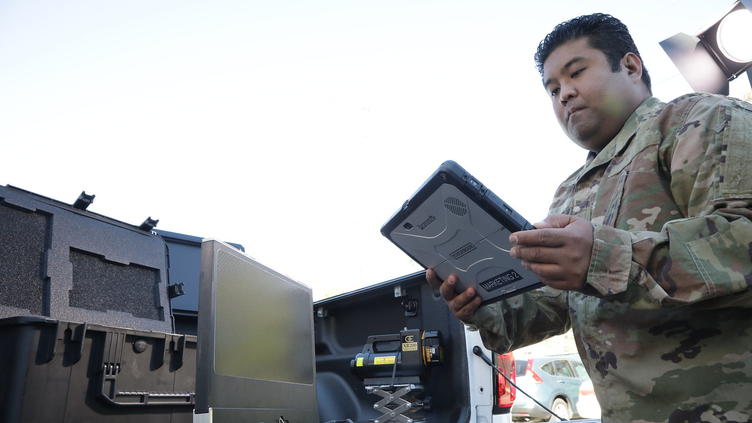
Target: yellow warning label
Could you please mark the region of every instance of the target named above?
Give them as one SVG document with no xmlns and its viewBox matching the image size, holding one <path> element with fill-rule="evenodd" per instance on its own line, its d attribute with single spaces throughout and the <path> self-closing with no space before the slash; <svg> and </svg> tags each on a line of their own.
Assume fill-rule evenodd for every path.
<svg viewBox="0 0 752 423">
<path fill-rule="evenodd" d="M 418 343 L 416 342 L 405 342 L 403 343 L 402 344 L 402 351 L 417 351 L 418 349 Z"/>
<path fill-rule="evenodd" d="M 374 365 L 386 365 L 395 364 L 396 360 L 396 356 L 379 356 L 374 358 Z"/>
<path fill-rule="evenodd" d="M 356 363 L 356 367 L 363 367 L 364 362 L 364 358 L 362 357 L 357 357 Z"/>
</svg>

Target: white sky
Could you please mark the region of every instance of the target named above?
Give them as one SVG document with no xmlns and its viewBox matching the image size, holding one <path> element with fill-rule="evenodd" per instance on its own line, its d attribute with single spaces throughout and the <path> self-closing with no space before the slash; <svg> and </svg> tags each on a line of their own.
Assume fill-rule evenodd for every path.
<svg viewBox="0 0 752 423">
<path fill-rule="evenodd" d="M 97 196 L 90 210 L 138 225 L 148 216 L 161 219 L 157 228 L 242 243 L 249 254 L 265 264 L 312 287 L 316 299 L 408 274 L 421 268 L 379 234 L 380 227 L 444 159 L 456 160 L 531 221 L 542 220 L 557 184 L 582 163 L 586 154 L 564 136 L 555 120 L 531 58 L 538 43 L 559 21 L 597 11 L 614 14 L 629 26 L 653 79 L 654 94 L 666 101 L 691 90 L 657 43 L 678 32 L 697 33 L 730 8 L 731 1 L 468 1 L 351 0 L 201 1 L 3 0 L 0 5 L 0 181 L 72 204 L 82 189 Z M 746 77 L 732 83 L 732 95 L 743 96 L 750 90 Z"/>
</svg>

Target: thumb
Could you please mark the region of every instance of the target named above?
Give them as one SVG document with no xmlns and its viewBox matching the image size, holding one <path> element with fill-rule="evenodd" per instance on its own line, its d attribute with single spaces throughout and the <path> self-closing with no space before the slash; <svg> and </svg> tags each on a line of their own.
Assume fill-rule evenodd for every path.
<svg viewBox="0 0 752 423">
<path fill-rule="evenodd" d="M 549 215 L 541 222 L 539 222 L 534 225 L 537 229 L 552 228 L 563 228 L 572 222 L 573 218 L 571 216 L 563 215 Z"/>
</svg>

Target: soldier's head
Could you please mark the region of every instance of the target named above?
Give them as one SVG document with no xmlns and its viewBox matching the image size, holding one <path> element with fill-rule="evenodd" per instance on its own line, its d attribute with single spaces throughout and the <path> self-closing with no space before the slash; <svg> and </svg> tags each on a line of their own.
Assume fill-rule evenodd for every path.
<svg viewBox="0 0 752 423">
<path fill-rule="evenodd" d="M 557 25 L 539 44 L 535 57 L 536 64 L 542 77 L 544 87 L 551 99 L 554 111 L 560 124 L 569 137 L 579 145 L 591 151 L 600 151 L 619 131 L 629 116 L 641 102 L 651 95 L 650 79 L 637 49 L 625 25 L 617 19 L 609 15 L 597 13 L 578 17 Z"/>
</svg>

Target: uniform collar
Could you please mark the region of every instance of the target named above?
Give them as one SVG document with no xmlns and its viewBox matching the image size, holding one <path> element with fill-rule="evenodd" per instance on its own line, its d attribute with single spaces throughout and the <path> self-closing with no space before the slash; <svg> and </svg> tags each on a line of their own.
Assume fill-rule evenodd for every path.
<svg viewBox="0 0 752 423">
<path fill-rule="evenodd" d="M 649 97 L 640 104 L 628 118 L 622 128 L 612 140 L 598 153 L 590 152 L 585 165 L 582 169 L 580 176 L 583 176 L 591 170 L 608 162 L 625 148 L 629 143 L 636 131 L 640 121 L 644 120 L 644 116 L 652 113 L 661 105 L 660 101 L 655 97 Z"/>
</svg>

